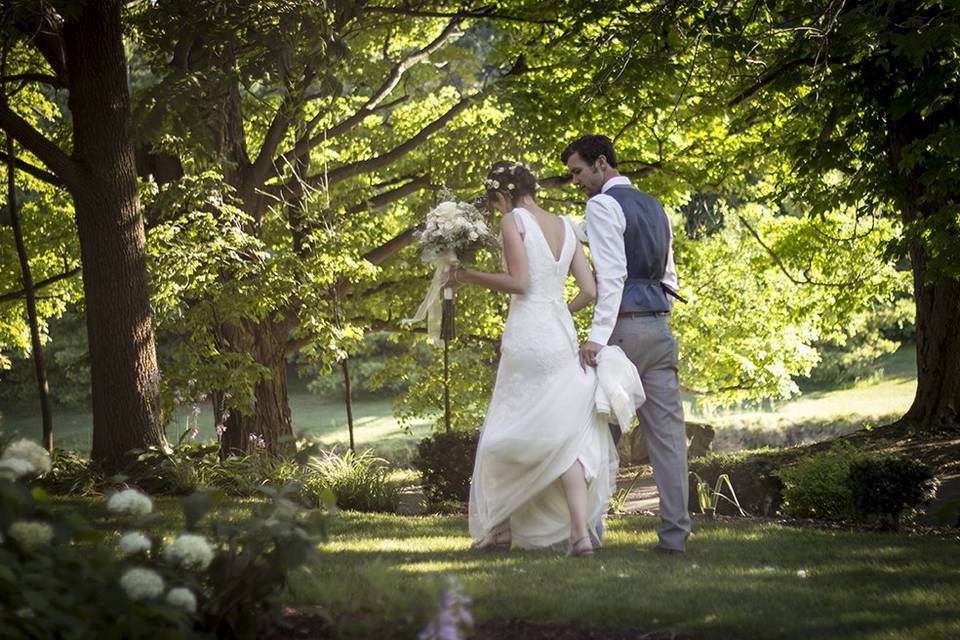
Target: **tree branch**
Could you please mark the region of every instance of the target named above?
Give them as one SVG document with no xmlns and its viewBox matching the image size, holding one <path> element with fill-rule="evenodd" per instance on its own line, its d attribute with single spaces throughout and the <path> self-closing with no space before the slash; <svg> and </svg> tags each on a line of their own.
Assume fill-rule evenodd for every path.
<svg viewBox="0 0 960 640">
<path fill-rule="evenodd" d="M 771 257 L 782 273 L 794 284 L 800 286 L 808 285 L 842 289 L 857 283 L 857 280 L 843 283 L 834 283 L 811 280 L 805 272 L 803 279 L 798 278 L 790 273 L 785 264 L 773 248 L 766 244 L 760 235 L 741 214 L 737 214 L 738 219 L 756 240 L 760 245 Z"/>
<path fill-rule="evenodd" d="M 430 175 L 415 176 L 412 180 L 400 186 L 373 196 L 354 206 L 347 210 L 347 214 L 355 214 L 367 210 L 376 209 L 383 206 L 400 199 L 410 194 L 430 186 Z"/>
<path fill-rule="evenodd" d="M 290 121 L 290 110 L 303 107 L 296 104 L 295 96 L 299 95 L 312 81 L 315 76 L 315 71 L 309 68 L 304 74 L 299 90 L 289 90 L 277 110 L 269 126 L 257 157 L 252 164 L 251 170 L 254 183 L 260 185 L 268 178 L 271 168 L 277 165 L 272 160 L 289 127 Z M 280 167 L 287 165 L 281 160 Z"/>
<path fill-rule="evenodd" d="M 63 79 L 53 75 L 40 73 L 20 73 L 0 78 L 0 83 L 13 82 L 38 82 L 47 84 L 57 88 L 67 88 L 67 84 Z"/>
<path fill-rule="evenodd" d="M 425 59 L 431 54 L 443 46 L 459 25 L 460 19 L 456 18 L 448 23 L 439 36 L 422 48 L 412 52 L 395 65 L 381 85 L 360 109 L 348 118 L 309 138 L 302 138 L 295 143 L 295 148 L 284 153 L 277 161 L 280 166 L 285 166 L 291 158 L 313 148 L 323 140 L 327 140 L 350 130 L 376 111 L 399 83 L 406 71 Z M 311 122 L 307 129 L 307 136 L 322 114 L 318 114 Z M 399 102 L 391 102 L 391 106 Z"/>
<path fill-rule="evenodd" d="M 452 107 L 444 114 L 426 126 L 408 140 L 382 155 L 336 167 L 325 174 L 319 174 L 306 178 L 306 183 L 315 188 L 325 184 L 331 185 L 346 179 L 375 171 L 392 163 L 425 142 L 435 133 L 456 117 L 474 102 L 486 94 L 486 89 L 471 96 L 466 97 Z"/>
<path fill-rule="evenodd" d="M 12 110 L 5 104 L 0 103 L 0 128 L 4 129 L 26 149 L 44 163 L 69 189 L 78 186 L 79 169 L 75 162 L 55 144 L 48 139 L 31 125 Z"/>
<path fill-rule="evenodd" d="M 57 176 L 31 164 L 19 158 L 15 158 L 15 163 L 17 168 L 45 182 L 57 187 L 63 187 L 64 183 Z M 4 151 L 0 150 L 0 157 L 5 163 L 9 164 L 9 159 L 7 155 Z"/>
<path fill-rule="evenodd" d="M 38 290 L 62 280 L 67 279 L 81 272 L 82 268 L 79 266 L 66 272 L 50 277 L 38 282 L 34 283 L 33 290 Z M 8 302 L 19 299 L 25 296 L 27 290 L 17 290 L 0 294 L 0 303 Z"/>
<path fill-rule="evenodd" d="M 655 171 L 663 168 L 663 164 L 659 161 L 654 163 L 641 163 L 646 165 L 637 170 L 631 171 L 622 171 L 621 175 L 632 179 L 635 178 L 639 179 L 648 175 Z M 567 175 L 552 176 L 539 179 L 538 182 L 541 187 L 549 189 L 562 188 L 571 182 L 571 177 Z"/>
<path fill-rule="evenodd" d="M 800 58 L 787 62 L 777 68 L 770 71 L 754 84 L 729 101 L 727 107 L 733 107 L 747 100 L 765 86 L 775 80 L 780 76 L 798 66 L 815 63 L 815 57 L 809 57 Z"/>
<path fill-rule="evenodd" d="M 558 19 L 539 19 L 499 13 L 495 12 L 493 6 L 471 11 L 448 12 L 431 10 L 421 10 L 412 8 L 377 6 L 367 6 L 364 10 L 369 12 L 418 17 L 467 19 L 468 18 L 482 18 L 532 24 L 551 25 L 556 23 Z"/>
</svg>

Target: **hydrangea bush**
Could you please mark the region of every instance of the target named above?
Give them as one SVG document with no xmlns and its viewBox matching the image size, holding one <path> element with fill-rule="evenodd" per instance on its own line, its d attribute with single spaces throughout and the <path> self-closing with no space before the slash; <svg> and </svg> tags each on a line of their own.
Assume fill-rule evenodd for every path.
<svg viewBox="0 0 960 640">
<path fill-rule="evenodd" d="M 100 638 L 105 633 L 118 638 L 190 638 L 213 637 L 254 638 L 266 633 L 279 621 L 281 610 L 278 597 L 286 586 L 288 573 L 311 559 L 324 535 L 324 511 L 303 509 L 291 499 L 298 488 L 261 488 L 261 496 L 268 499 L 257 506 L 251 519 L 238 523 L 207 518 L 219 496 L 200 492 L 181 499 L 186 529 L 169 540 L 152 533 L 162 516 L 154 512 L 154 500 L 134 487 L 124 487 L 108 495 L 102 512 L 107 518 L 92 521 L 63 507 L 53 509 L 45 491 L 34 483 L 38 476 L 51 470 L 48 452 L 31 442 L 22 439 L 9 445 L 0 457 L 0 588 L 0 626 L 5 638 Z"/>
</svg>

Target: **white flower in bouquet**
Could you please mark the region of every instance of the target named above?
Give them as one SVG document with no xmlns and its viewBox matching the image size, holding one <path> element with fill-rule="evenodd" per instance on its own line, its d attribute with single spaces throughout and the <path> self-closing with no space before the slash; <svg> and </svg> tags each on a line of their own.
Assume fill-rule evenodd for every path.
<svg viewBox="0 0 960 640">
<path fill-rule="evenodd" d="M 145 535 L 138 531 L 135 531 L 127 533 L 120 538 L 119 542 L 119 546 L 122 552 L 126 555 L 130 555 L 146 551 L 151 548 L 151 540 Z"/>
<path fill-rule="evenodd" d="M 156 572 L 150 569 L 140 568 L 133 568 L 124 573 L 120 580 L 121 586 L 131 600 L 139 600 L 156 598 L 161 595 L 164 589 L 164 582 L 161 576 Z"/>
<path fill-rule="evenodd" d="M 196 612 L 197 606 L 196 596 L 188 588 L 182 587 L 177 587 L 170 590 L 166 597 L 166 602 L 171 605 L 192 614 Z"/>
<path fill-rule="evenodd" d="M 34 471 L 40 473 L 48 473 L 51 469 L 51 461 L 49 453 L 42 447 L 33 441 L 23 438 L 9 444 L 2 456 L 2 460 L 17 459 L 26 460 L 34 467 Z"/>
<path fill-rule="evenodd" d="M 462 202 L 444 201 L 428 213 L 423 229 L 417 234 L 419 247 L 422 259 L 426 262 L 436 262 L 439 256 L 446 254 L 461 256 L 466 252 L 474 250 L 491 239 L 491 235 L 480 211 L 470 203 Z"/>
<path fill-rule="evenodd" d="M 113 494 L 108 500 L 107 505 L 109 511 L 119 513 L 128 513 L 134 515 L 145 515 L 151 513 L 153 508 L 153 504 L 151 498 L 145 494 L 135 489 L 130 488 Z"/>
<path fill-rule="evenodd" d="M 20 546 L 31 549 L 49 544 L 53 538 L 54 532 L 51 526 L 47 523 L 35 521 L 19 521 L 12 524 L 8 531 L 9 536 L 17 542 Z"/>
<path fill-rule="evenodd" d="M 163 555 L 168 562 L 184 567 L 191 568 L 206 569 L 214 558 L 214 551 L 206 539 L 201 535 L 185 533 L 179 535 L 171 544 L 164 548 Z"/>
<path fill-rule="evenodd" d="M 452 287 L 444 289 L 450 270 L 456 267 L 464 258 L 492 240 L 492 236 L 481 212 L 470 203 L 454 201 L 448 191 L 447 198 L 428 213 L 422 229 L 416 233 L 421 259 L 435 267 L 433 279 L 424 298 L 413 317 L 404 319 L 405 324 L 427 320 L 427 331 L 432 340 L 447 340 L 453 337 Z M 442 290 L 444 294 L 444 301 L 440 297 Z"/>
<path fill-rule="evenodd" d="M 6 477 L 12 480 L 15 480 L 23 476 L 30 475 L 36 473 L 36 469 L 32 463 L 28 460 L 20 458 L 7 458 L 5 459 L 0 459 L 0 477 Z"/>
</svg>

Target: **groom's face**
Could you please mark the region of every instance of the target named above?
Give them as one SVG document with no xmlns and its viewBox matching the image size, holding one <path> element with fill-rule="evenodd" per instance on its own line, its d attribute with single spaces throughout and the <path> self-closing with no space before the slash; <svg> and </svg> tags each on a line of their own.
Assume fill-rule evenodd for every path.
<svg viewBox="0 0 960 640">
<path fill-rule="evenodd" d="M 586 193 L 589 198 L 601 192 L 602 187 L 604 183 L 604 171 L 601 170 L 600 165 L 605 163 L 605 159 L 601 156 L 596 163 L 588 163 L 577 153 L 573 153 L 567 160 L 566 164 L 572 178 L 572 183 Z"/>
</svg>

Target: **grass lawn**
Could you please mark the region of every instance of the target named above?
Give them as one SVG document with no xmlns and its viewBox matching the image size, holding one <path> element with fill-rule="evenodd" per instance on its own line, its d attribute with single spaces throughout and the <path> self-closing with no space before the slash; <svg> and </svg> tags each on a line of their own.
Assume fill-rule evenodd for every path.
<svg viewBox="0 0 960 640">
<path fill-rule="evenodd" d="M 960 637 L 960 559 L 955 541 L 888 534 L 838 533 L 743 521 L 698 523 L 685 558 L 657 556 L 645 548 L 656 542 L 656 519 L 644 517 L 611 518 L 606 548 L 590 559 L 568 559 L 557 552 L 514 552 L 494 555 L 471 553 L 463 517 L 409 517 L 344 513 L 334 527 L 321 564 L 297 580 L 290 590 L 295 604 L 323 604 L 335 614 L 379 606 L 385 611 L 396 605 L 393 617 L 398 621 L 421 593 L 435 593 L 440 575 L 455 575 L 473 601 L 473 612 L 479 620 L 507 618 L 645 631 L 683 631 L 702 638 L 798 638 L 927 639 Z M 381 623 L 390 625 L 389 616 L 382 614 Z M 372 623 L 379 617 L 367 609 Z"/>
<path fill-rule="evenodd" d="M 318 605 L 333 616 L 342 637 L 412 638 L 434 611 L 446 576 L 457 577 L 472 602 L 471 608 L 478 621 L 512 619 L 644 632 L 682 631 L 696 638 L 757 638 L 798 639 L 823 638 L 952 640 L 960 636 L 960 558 L 955 540 L 895 534 L 850 533 L 796 528 L 747 520 L 696 521 L 686 557 L 660 556 L 646 549 L 656 542 L 657 518 L 632 516 L 609 518 L 606 546 L 591 558 L 571 559 L 552 551 L 514 551 L 496 554 L 470 552 L 464 516 L 405 516 L 341 512 L 332 518 L 328 542 L 320 546 L 321 562 L 293 575 L 286 603 L 307 610 Z M 163 518 L 150 533 L 173 535 L 183 526 L 179 508 L 174 498 L 160 498 L 155 503 Z M 231 500 L 204 521 L 246 518 L 253 500 Z M 99 498 L 65 498 L 56 502 L 83 510 L 95 520 L 106 516 Z"/>
</svg>

